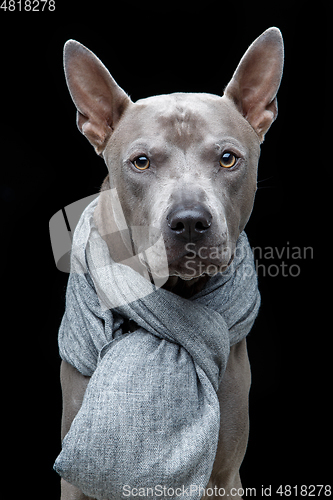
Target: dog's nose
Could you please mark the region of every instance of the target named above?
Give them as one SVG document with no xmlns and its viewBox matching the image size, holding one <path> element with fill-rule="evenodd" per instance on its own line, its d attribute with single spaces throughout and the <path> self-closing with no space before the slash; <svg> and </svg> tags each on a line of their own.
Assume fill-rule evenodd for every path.
<svg viewBox="0 0 333 500">
<path fill-rule="evenodd" d="M 189 242 L 195 241 L 201 238 L 209 229 L 211 225 L 212 217 L 211 213 L 204 207 L 200 205 L 189 207 L 179 206 L 174 208 L 167 216 L 168 225 L 173 234 Z"/>
</svg>

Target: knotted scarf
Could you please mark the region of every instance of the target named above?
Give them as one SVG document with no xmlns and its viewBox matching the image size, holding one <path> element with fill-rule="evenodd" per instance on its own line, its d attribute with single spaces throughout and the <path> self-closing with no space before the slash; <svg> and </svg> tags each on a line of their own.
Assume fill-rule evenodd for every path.
<svg viewBox="0 0 333 500">
<path fill-rule="evenodd" d="M 225 370 L 231 345 L 241 341 L 251 329 L 259 308 L 260 300 L 252 252 L 244 231 L 239 237 L 233 262 L 224 273 L 219 273 L 209 279 L 204 288 L 190 299 L 185 299 L 154 285 L 130 267 L 112 260 L 107 245 L 98 232 L 93 216 L 98 200 L 94 200 L 83 213 L 74 235 L 71 272 L 67 288 L 66 309 L 59 332 L 59 345 L 61 357 L 86 376 L 91 376 L 82 405 L 62 443 L 62 450 L 55 463 L 55 470 L 66 480 L 79 488 L 87 495 L 99 500 L 127 498 L 131 488 L 141 488 L 149 498 L 161 498 L 161 491 L 168 491 L 168 498 L 185 498 L 199 499 L 210 478 L 217 448 L 220 419 L 219 401 L 216 392 Z M 133 320 L 139 327 L 131 333 L 126 329 L 127 320 Z"/>
</svg>

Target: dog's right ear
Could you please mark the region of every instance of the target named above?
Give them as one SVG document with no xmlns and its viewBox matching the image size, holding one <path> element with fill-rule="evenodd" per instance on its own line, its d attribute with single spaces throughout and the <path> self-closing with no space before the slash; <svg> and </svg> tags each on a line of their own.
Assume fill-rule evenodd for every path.
<svg viewBox="0 0 333 500">
<path fill-rule="evenodd" d="M 131 101 L 127 95 L 117 84 L 101 61 L 89 50 L 77 41 L 73 40 L 68 40 L 64 47 L 64 67 L 67 84 L 72 98 L 77 110 L 77 124 L 79 129 L 87 138 L 94 147 L 97 153 L 101 154 L 105 148 L 106 144 L 124 111 Z"/>
<path fill-rule="evenodd" d="M 251 125 L 258 135 L 260 142 L 263 142 L 265 134 L 277 116 L 277 100 L 276 96 L 280 83 L 282 75 L 284 58 L 283 41 L 280 29 L 273 27 L 268 29 L 252 43 L 242 58 L 231 80 L 227 86 L 224 93 L 226 97 L 232 100 L 238 109 Z"/>
</svg>

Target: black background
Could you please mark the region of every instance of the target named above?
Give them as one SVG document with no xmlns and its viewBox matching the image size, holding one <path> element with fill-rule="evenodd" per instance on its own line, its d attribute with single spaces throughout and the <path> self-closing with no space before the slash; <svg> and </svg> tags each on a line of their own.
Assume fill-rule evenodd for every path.
<svg viewBox="0 0 333 500">
<path fill-rule="evenodd" d="M 262 297 L 261 311 L 248 340 L 253 379 L 250 400 L 250 437 L 248 450 L 241 471 L 244 488 L 255 487 L 260 498 L 261 486 L 297 485 L 328 484 L 331 398 L 331 328 L 326 320 L 329 313 L 331 250 L 329 228 L 332 155 L 328 120 L 331 113 L 331 99 L 325 83 L 330 77 L 327 56 L 328 11 L 300 9 L 301 3 L 291 1 L 271 7 L 253 2 L 234 2 L 228 7 L 222 2 L 183 3 L 178 2 L 160 3 L 158 7 L 135 3 L 97 2 L 68 2 L 57 0 L 55 12 L 11 12 L 0 9 L 1 43 L 1 178 L 3 322 L 3 382 L 4 416 L 15 426 L 7 431 L 11 437 L 8 453 L 11 477 L 12 498 L 27 495 L 37 498 L 59 499 L 59 478 L 51 468 L 60 448 L 61 400 L 57 332 L 63 312 L 67 275 L 56 270 L 49 238 L 48 220 L 62 207 L 98 191 L 106 172 L 105 165 L 75 126 L 75 109 L 66 87 L 62 66 L 62 46 L 68 38 L 74 38 L 95 52 L 134 101 L 151 95 L 179 91 L 221 94 L 248 45 L 268 27 L 279 26 L 285 39 L 285 69 L 279 96 L 279 117 L 270 130 L 263 145 L 259 168 L 259 186 L 254 209 L 247 231 L 252 247 L 277 247 L 279 253 L 285 247 L 313 247 L 313 256 L 297 260 L 283 256 L 286 276 L 282 276 L 281 258 L 259 260 L 277 276 L 258 274 Z M 300 266 L 299 276 L 290 276 L 289 271 L 294 264 Z"/>
</svg>

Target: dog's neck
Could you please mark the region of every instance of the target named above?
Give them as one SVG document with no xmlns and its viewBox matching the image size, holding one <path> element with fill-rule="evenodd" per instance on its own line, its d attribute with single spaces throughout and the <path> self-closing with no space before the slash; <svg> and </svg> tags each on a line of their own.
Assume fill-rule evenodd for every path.
<svg viewBox="0 0 333 500">
<path fill-rule="evenodd" d="M 166 283 L 161 287 L 184 298 L 190 299 L 194 295 L 202 290 L 210 277 L 208 275 L 205 275 L 189 280 L 184 280 L 177 276 L 170 276 Z"/>
</svg>

